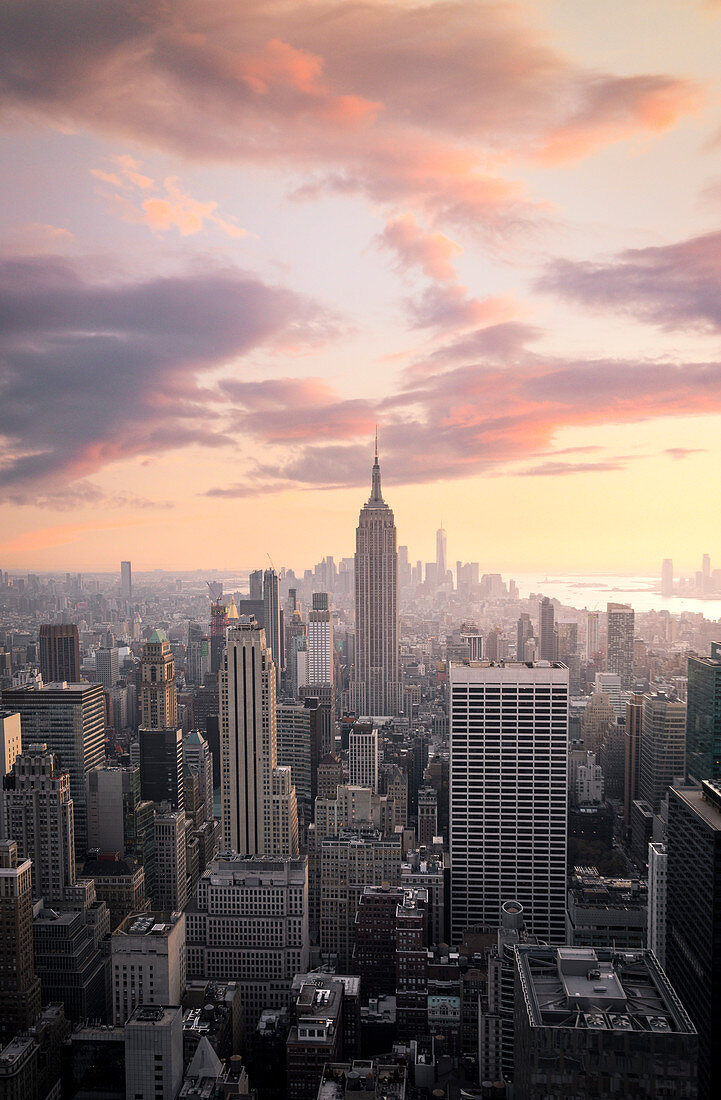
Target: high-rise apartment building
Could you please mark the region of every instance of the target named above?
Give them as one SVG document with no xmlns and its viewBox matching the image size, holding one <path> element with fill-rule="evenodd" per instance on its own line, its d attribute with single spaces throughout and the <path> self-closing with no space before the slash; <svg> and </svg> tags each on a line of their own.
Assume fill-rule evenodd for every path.
<svg viewBox="0 0 721 1100">
<path fill-rule="evenodd" d="M 228 853 L 216 858 L 199 879 L 197 894 L 187 909 L 188 976 L 194 978 L 236 981 L 240 987 L 244 1038 L 250 1038 L 263 1008 L 286 1008 L 294 974 L 307 972 L 309 959 L 307 862 L 305 858 L 246 858 Z"/>
<path fill-rule="evenodd" d="M 39 688 L 14 688 L 3 691 L 3 704 L 20 714 L 24 744 L 45 743 L 49 752 L 58 755 L 63 769 L 69 773 L 74 813 L 76 862 L 84 858 L 87 847 L 87 774 L 103 762 L 105 757 L 105 704 L 102 684 L 56 683 Z"/>
<path fill-rule="evenodd" d="M 721 643 L 712 642 L 710 657 L 688 657 L 687 717 L 686 736 L 686 775 L 694 781 L 721 779 Z"/>
<path fill-rule="evenodd" d="M 34 970 L 32 919 L 32 879 L 30 859 L 19 859 L 17 842 L 11 838 L 0 841 L 0 1042 L 4 1042 L 19 1032 L 27 1030 L 34 1022 L 40 1010 L 41 1002 L 40 982 Z"/>
<path fill-rule="evenodd" d="M 620 676 L 622 689 L 631 690 L 634 683 L 634 662 L 633 658 L 634 644 L 635 615 L 632 607 L 625 604 L 607 603 L 607 671 Z"/>
<path fill-rule="evenodd" d="M 675 780 L 683 778 L 685 767 L 686 705 L 663 692 L 650 692 L 643 695 L 640 764 L 640 796 L 657 812 L 667 790 Z"/>
<path fill-rule="evenodd" d="M 522 904 L 531 933 L 550 942 L 563 943 L 565 932 L 569 669 L 556 663 L 531 665 L 515 662 L 496 665 L 486 662 L 450 663 L 450 782 L 451 942 L 458 943 L 464 930 L 476 924 L 497 927 L 503 901 L 513 897 Z"/>
<path fill-rule="evenodd" d="M 361 720 L 356 722 L 349 736 L 349 752 L 348 756 L 349 778 L 350 785 L 366 787 L 378 792 L 379 760 L 378 729 L 372 721 Z"/>
<path fill-rule="evenodd" d="M 19 857 L 32 859 L 33 889 L 35 897 L 42 897 L 48 904 L 63 901 L 65 889 L 75 883 L 74 819 L 69 774 L 61 769 L 59 759 L 41 743 L 28 746 L 15 762 L 13 772 L 3 778 L 4 793 L 5 835 L 17 841 Z"/>
<path fill-rule="evenodd" d="M 175 679 L 174 660 L 169 641 L 163 631 L 155 629 L 143 648 L 141 666 L 141 728 L 146 729 L 162 730 L 177 727 L 177 688 Z"/>
<path fill-rule="evenodd" d="M 44 683 L 63 682 L 76 683 L 80 681 L 80 656 L 78 627 L 74 624 L 42 624 L 39 631 L 39 655 L 41 676 Z"/>
<path fill-rule="evenodd" d="M 586 617 L 586 656 L 587 660 L 591 659 L 595 653 L 599 652 L 600 646 L 600 612 L 596 611 L 588 611 Z"/>
<path fill-rule="evenodd" d="M 667 844 L 666 968 L 668 975 L 698 1031 L 699 1045 L 698 1100 L 709 1100 L 714 1091 L 713 1075 L 721 1026 L 721 783 L 703 780 L 700 787 L 675 787 L 670 790 Z"/>
<path fill-rule="evenodd" d="M 244 618 L 234 627 L 228 628 L 223 664 L 220 675 L 220 719 L 223 840 L 225 849 L 246 856 L 296 856 L 298 852 L 297 805 L 289 768 L 278 767 L 277 754 L 276 670 L 263 630 L 259 629 L 254 619 Z"/>
<path fill-rule="evenodd" d="M 121 567 L 121 594 L 122 598 L 128 601 L 132 599 L 132 569 L 130 561 L 121 561 L 120 565 Z"/>
<path fill-rule="evenodd" d="M 403 699 L 399 660 L 398 627 L 398 571 L 397 538 L 393 512 L 383 499 L 376 442 L 376 450 L 370 498 L 361 510 L 356 535 L 355 572 L 355 661 L 354 680 L 351 686 L 351 699 L 357 715 L 396 715 L 402 711 Z"/>
<path fill-rule="evenodd" d="M 555 610 L 554 605 L 548 597 L 544 597 L 539 604 L 539 625 L 538 634 L 539 646 L 538 655 L 540 660 L 554 661 L 556 657 L 557 644 L 555 630 Z M 519 656 L 519 660 L 523 658 Z"/>
<path fill-rule="evenodd" d="M 673 596 L 674 573 L 673 568 L 673 563 L 672 559 L 664 559 L 662 564 L 661 579 L 661 595 L 667 598 Z"/>
</svg>

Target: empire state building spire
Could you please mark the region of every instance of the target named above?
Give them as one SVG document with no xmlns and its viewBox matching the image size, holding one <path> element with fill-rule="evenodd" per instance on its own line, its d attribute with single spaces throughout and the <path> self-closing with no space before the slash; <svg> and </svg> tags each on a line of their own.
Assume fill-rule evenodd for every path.
<svg viewBox="0 0 721 1100">
<path fill-rule="evenodd" d="M 375 444 L 375 455 L 374 464 L 372 470 L 372 479 L 371 494 L 368 505 L 379 505 L 386 506 L 382 496 L 380 470 L 378 455 L 378 436 L 376 427 Z"/>
<path fill-rule="evenodd" d="M 398 572 L 397 539 L 393 510 L 383 501 L 376 434 L 375 459 L 372 471 L 371 497 L 361 510 L 356 535 L 355 576 L 355 667 L 351 690 L 352 705 L 359 716 L 397 715 L 402 712 L 403 694 L 400 672 L 398 637 Z"/>
</svg>

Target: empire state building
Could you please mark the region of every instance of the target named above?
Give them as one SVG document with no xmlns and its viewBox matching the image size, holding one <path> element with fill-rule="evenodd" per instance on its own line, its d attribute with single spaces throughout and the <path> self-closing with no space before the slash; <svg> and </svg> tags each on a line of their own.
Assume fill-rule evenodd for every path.
<svg viewBox="0 0 721 1100">
<path fill-rule="evenodd" d="M 397 536 L 393 512 L 383 499 L 376 439 L 376 447 L 370 498 L 361 510 L 356 535 L 355 574 L 355 679 L 352 684 L 351 699 L 358 715 L 396 715 L 402 712 L 403 694 L 399 671 L 398 627 L 398 569 Z"/>
</svg>

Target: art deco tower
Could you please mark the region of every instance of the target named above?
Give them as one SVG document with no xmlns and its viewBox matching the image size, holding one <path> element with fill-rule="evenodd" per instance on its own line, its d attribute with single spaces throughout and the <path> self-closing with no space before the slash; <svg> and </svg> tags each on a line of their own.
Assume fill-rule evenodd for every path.
<svg viewBox="0 0 721 1100">
<path fill-rule="evenodd" d="M 355 679 L 352 686 L 352 701 L 358 715 L 396 715 L 402 711 L 402 686 L 400 682 L 398 638 L 398 569 L 397 536 L 393 512 L 383 500 L 376 439 L 375 461 L 373 466 L 371 496 L 360 512 L 356 536 L 355 571 Z"/>
</svg>

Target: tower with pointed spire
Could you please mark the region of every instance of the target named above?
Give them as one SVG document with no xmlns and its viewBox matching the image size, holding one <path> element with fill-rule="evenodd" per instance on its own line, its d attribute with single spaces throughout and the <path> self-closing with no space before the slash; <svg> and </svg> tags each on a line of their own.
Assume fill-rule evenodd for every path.
<svg viewBox="0 0 721 1100">
<path fill-rule="evenodd" d="M 357 715 L 396 715 L 402 712 L 403 696 L 400 674 L 398 638 L 398 569 L 397 536 L 393 512 L 383 499 L 376 430 L 375 455 L 372 473 L 370 498 L 361 510 L 356 535 L 355 574 L 355 671 L 351 689 L 351 701 Z"/>
</svg>

